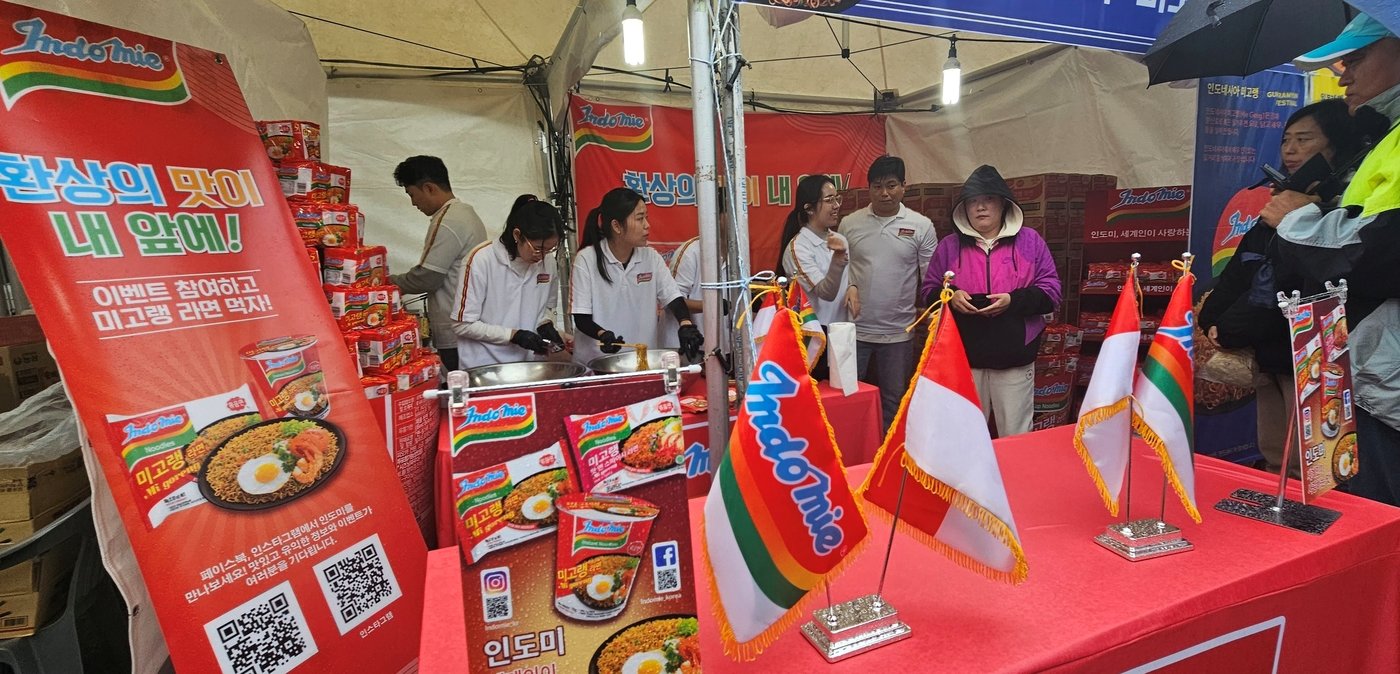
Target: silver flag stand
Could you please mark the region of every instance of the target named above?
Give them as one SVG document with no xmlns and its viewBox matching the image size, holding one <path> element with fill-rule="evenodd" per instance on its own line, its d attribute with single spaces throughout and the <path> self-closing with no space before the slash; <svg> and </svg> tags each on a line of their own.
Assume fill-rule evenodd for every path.
<svg viewBox="0 0 1400 674">
<path fill-rule="evenodd" d="M 1125 472 L 1126 480 L 1124 506 L 1125 521 L 1109 525 L 1104 532 L 1095 536 L 1094 542 L 1129 561 L 1140 561 L 1193 550 L 1194 545 L 1185 539 L 1180 528 L 1165 522 L 1165 508 L 1169 486 L 1165 474 L 1163 478 L 1161 508 L 1158 518 L 1131 519 L 1132 465 L 1132 452 L 1130 446 Z M 1130 282 L 1136 283 L 1136 272 L 1141 256 L 1134 252 L 1130 269 Z M 1194 255 L 1185 252 L 1182 256 L 1185 272 L 1189 273 Z M 1129 430 L 1126 442 L 1131 443 L 1133 431 Z"/>
<path fill-rule="evenodd" d="M 1277 494 L 1271 494 L 1249 489 L 1237 489 L 1227 498 L 1215 504 L 1215 509 L 1222 512 L 1320 536 L 1342 516 L 1339 511 L 1291 500 L 1285 498 L 1291 457 L 1296 443 L 1301 457 L 1301 442 L 1297 442 L 1295 409 L 1290 407 L 1287 418 L 1287 431 Z M 1347 297 L 1347 282 L 1342 278 L 1336 286 L 1327 281 L 1325 293 L 1302 299 L 1295 290 L 1290 297 L 1278 291 L 1278 307 L 1291 322 L 1301 304 L 1336 296 L 1340 305 L 1345 305 Z"/>
</svg>

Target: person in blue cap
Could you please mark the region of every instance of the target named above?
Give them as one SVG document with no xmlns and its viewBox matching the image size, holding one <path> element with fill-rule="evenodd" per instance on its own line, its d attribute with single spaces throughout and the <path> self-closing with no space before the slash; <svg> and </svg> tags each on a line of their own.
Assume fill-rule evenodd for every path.
<svg viewBox="0 0 1400 674">
<path fill-rule="evenodd" d="M 1357 467 L 1336 475 L 1353 494 L 1400 506 L 1400 271 L 1400 143 L 1400 129 L 1394 122 L 1400 119 L 1400 38 L 1377 20 L 1363 14 L 1356 17 L 1335 40 L 1298 58 L 1295 63 L 1306 70 L 1341 64 L 1345 101 L 1355 118 L 1383 116 L 1391 122 L 1369 140 L 1371 145 L 1336 208 L 1323 209 L 1316 196 L 1285 190 L 1274 196 L 1261 213 L 1261 219 L 1277 226 L 1281 290 L 1299 287 L 1285 282 L 1290 275 L 1299 278 L 1302 291 L 1319 290 L 1325 281 L 1348 280 L 1347 317 L 1357 424 Z"/>
</svg>

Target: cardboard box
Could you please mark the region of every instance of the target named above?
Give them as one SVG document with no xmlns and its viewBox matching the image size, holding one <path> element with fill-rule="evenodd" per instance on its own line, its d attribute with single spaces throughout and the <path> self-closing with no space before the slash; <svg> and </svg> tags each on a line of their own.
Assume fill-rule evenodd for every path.
<svg viewBox="0 0 1400 674">
<path fill-rule="evenodd" d="M 58 587 L 46 592 L 34 592 L 0 597 L 0 628 L 0 638 L 13 638 L 33 635 L 42 626 L 65 611 L 68 595 L 66 578 Z"/>
<path fill-rule="evenodd" d="M 80 537 L 74 537 L 35 558 L 0 571 L 0 597 L 32 593 L 48 593 L 60 589 L 65 582 L 71 578 L 82 541 Z"/>
<path fill-rule="evenodd" d="M 54 510 L 69 507 L 89 492 L 89 484 L 80 449 L 74 448 L 71 452 L 57 459 L 17 468 L 0 469 L 0 545 L 18 540 L 16 532 L 28 525 L 28 534 L 57 518 Z M 39 523 L 43 517 L 49 517 L 48 522 Z"/>
<path fill-rule="evenodd" d="M 0 412 L 8 411 L 16 407 L 24 400 L 57 382 L 59 378 L 57 366 L 47 349 L 42 331 L 35 315 L 0 318 Z"/>
</svg>

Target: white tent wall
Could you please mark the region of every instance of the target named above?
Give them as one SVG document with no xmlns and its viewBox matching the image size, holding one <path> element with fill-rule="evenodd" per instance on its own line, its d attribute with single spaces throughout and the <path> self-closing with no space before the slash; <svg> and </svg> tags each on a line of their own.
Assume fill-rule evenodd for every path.
<svg viewBox="0 0 1400 674">
<path fill-rule="evenodd" d="M 513 200 L 524 192 L 546 197 L 545 162 L 537 138 L 538 109 L 523 85 L 492 85 L 407 79 L 335 78 L 328 82 L 330 130 L 338 141 L 326 161 L 352 169 L 351 199 L 367 217 L 367 242 L 388 247 L 391 271 L 404 272 L 418 262 L 428 219 L 412 207 L 402 188 L 393 179 L 394 166 L 409 156 L 424 154 L 441 157 L 447 166 L 456 197 L 472 205 L 484 221 L 489 236 L 499 235 Z"/>
<path fill-rule="evenodd" d="M 962 182 L 978 165 L 993 164 L 1006 177 L 1050 172 L 1103 173 L 1119 176 L 1119 187 L 1189 184 L 1193 173 L 1196 88 L 1146 87 L 1147 70 L 1139 63 L 1115 53 L 1087 49 L 1067 48 L 1030 63 L 966 84 L 960 104 L 932 113 L 889 115 L 887 123 L 887 146 L 891 153 L 904 157 L 910 182 Z"/>
</svg>

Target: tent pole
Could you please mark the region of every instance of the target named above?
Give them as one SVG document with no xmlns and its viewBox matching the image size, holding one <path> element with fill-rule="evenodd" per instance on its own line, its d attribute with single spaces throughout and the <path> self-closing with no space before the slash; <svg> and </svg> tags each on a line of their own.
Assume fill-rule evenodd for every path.
<svg viewBox="0 0 1400 674">
<path fill-rule="evenodd" d="M 716 206 L 715 113 L 714 77 L 709 0 L 689 0 L 690 59 L 692 75 L 693 126 L 695 157 L 695 189 L 698 217 L 701 263 L 702 293 L 706 388 L 708 408 L 708 435 L 713 466 L 717 466 L 727 448 L 728 430 L 728 395 L 727 378 L 721 361 L 715 355 L 719 343 L 723 320 L 719 289 L 715 285 L 719 280 L 720 265 Z"/>
<path fill-rule="evenodd" d="M 723 104 L 719 111 L 722 139 L 726 159 L 731 251 L 729 263 L 730 278 L 747 279 L 751 273 L 750 244 L 748 222 L 743 82 L 744 62 L 741 55 L 739 37 L 739 12 L 734 0 L 719 0 L 722 31 L 720 38 L 723 56 L 720 72 L 724 84 L 721 93 Z M 736 387 L 740 395 L 744 393 L 755 355 L 750 348 L 749 323 L 746 322 L 731 338 Z"/>
</svg>

